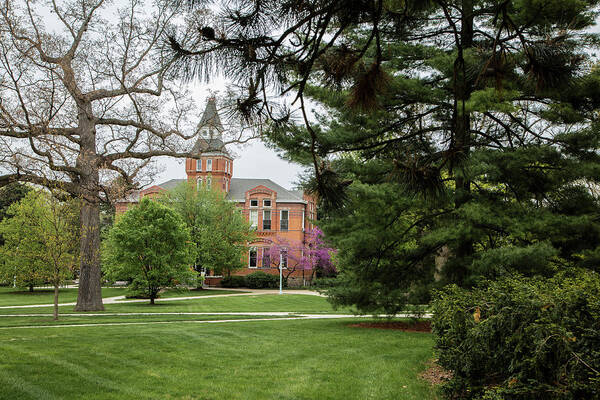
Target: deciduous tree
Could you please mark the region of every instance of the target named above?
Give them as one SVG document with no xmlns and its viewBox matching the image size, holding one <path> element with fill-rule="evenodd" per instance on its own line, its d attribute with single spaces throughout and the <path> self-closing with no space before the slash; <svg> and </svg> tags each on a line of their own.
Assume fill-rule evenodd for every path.
<svg viewBox="0 0 600 400">
<path fill-rule="evenodd" d="M 253 240 L 254 234 L 250 226 L 234 203 L 226 200 L 223 193 L 217 190 L 212 190 L 205 185 L 198 187 L 193 182 L 186 182 L 172 190 L 164 193 L 161 201 L 174 210 L 182 217 L 191 233 L 191 239 L 196 248 L 195 268 L 199 270 L 202 268 L 209 269 L 217 273 L 225 273 L 229 276 L 232 270 L 243 268 L 242 258 L 247 250 L 247 244 Z"/>
<path fill-rule="evenodd" d="M 10 206 L 8 210 L 9 217 L 0 223 L 0 231 L 6 240 L 2 250 L 3 260 L 1 272 L 5 280 L 13 276 L 19 285 L 29 286 L 31 292 L 34 285 L 48 282 L 54 287 L 54 320 L 58 319 L 58 307 L 59 287 L 67 279 L 72 277 L 76 267 L 78 254 L 77 235 L 78 231 L 77 220 L 77 207 L 72 204 L 61 202 L 46 192 L 38 190 L 29 192 L 21 201 Z"/>
<path fill-rule="evenodd" d="M 132 279 L 131 288 L 142 293 L 148 297 L 153 305 L 161 289 L 194 283 L 195 274 L 191 267 L 194 259 L 194 252 L 189 231 L 183 220 L 177 213 L 166 206 L 146 198 L 137 205 L 118 218 L 115 224 L 109 233 L 104 245 L 104 257 L 107 277 L 114 280 L 126 277 Z"/>
<path fill-rule="evenodd" d="M 0 186 L 13 181 L 29 182 L 58 189 L 81 200 L 81 251 L 80 280 L 76 311 L 99 310 L 103 309 L 100 287 L 99 221 L 100 203 L 114 201 L 130 189 L 148 182 L 150 158 L 154 156 L 197 157 L 189 152 L 193 145 L 187 141 L 197 134 L 190 119 L 193 103 L 168 72 L 174 60 L 172 54 L 163 51 L 168 32 L 173 29 L 179 8 L 162 1 L 130 0 L 116 4 L 104 0 L 6 1 L 0 4 L 0 166 Z M 230 131 L 235 140 L 245 133 Z"/>
</svg>

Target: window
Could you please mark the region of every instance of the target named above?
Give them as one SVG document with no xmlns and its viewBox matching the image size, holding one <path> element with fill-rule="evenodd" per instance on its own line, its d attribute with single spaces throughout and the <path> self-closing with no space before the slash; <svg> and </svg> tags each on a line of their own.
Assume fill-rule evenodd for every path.
<svg viewBox="0 0 600 400">
<path fill-rule="evenodd" d="M 251 199 L 250 202 L 250 207 L 258 207 L 258 200 L 256 199 Z"/>
<path fill-rule="evenodd" d="M 197 178 L 197 189 L 200 189 L 202 185 L 202 177 L 198 177 L 200 178 Z"/>
<path fill-rule="evenodd" d="M 265 199 L 264 201 L 263 199 L 263 207 L 271 207 L 271 200 L 269 200 Z"/>
<path fill-rule="evenodd" d="M 212 161 L 214 160 L 210 159 L 205 160 L 207 161 L 207 171 L 212 171 Z"/>
<path fill-rule="evenodd" d="M 280 254 L 280 265 L 281 269 L 287 269 L 288 261 L 288 256 L 287 249 L 281 249 Z"/>
<path fill-rule="evenodd" d="M 252 247 L 249 251 L 249 267 L 252 268 L 256 268 L 257 266 L 257 251 L 256 247 Z"/>
<path fill-rule="evenodd" d="M 280 225 L 280 230 L 283 231 L 287 231 L 289 226 L 289 211 L 287 210 L 281 210 Z"/>
<path fill-rule="evenodd" d="M 228 192 L 228 183 L 229 183 L 227 179 L 225 179 L 225 192 Z"/>
<path fill-rule="evenodd" d="M 251 227 L 255 229 L 257 228 L 258 222 L 258 210 L 250 210 L 250 219 L 249 217 Z"/>
<path fill-rule="evenodd" d="M 264 210 L 263 213 L 263 230 L 270 230 L 271 228 L 271 211 L 269 210 Z"/>
<path fill-rule="evenodd" d="M 198 171 L 202 171 L 202 161 L 201 159 L 197 159 L 196 162 L 196 170 Z"/>
<path fill-rule="evenodd" d="M 266 247 L 264 248 L 263 248 L 262 267 L 265 268 L 270 268 L 270 263 L 271 265 L 270 258 L 270 248 Z"/>
<path fill-rule="evenodd" d="M 207 177 L 206 180 L 206 184 L 208 189 L 212 188 L 211 187 L 212 181 L 211 177 Z"/>
</svg>

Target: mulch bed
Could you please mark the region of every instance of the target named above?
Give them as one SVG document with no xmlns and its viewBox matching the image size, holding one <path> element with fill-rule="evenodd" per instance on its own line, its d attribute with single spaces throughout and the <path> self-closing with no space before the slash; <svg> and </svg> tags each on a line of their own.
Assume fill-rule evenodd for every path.
<svg viewBox="0 0 600 400">
<path fill-rule="evenodd" d="M 386 321 L 384 322 L 366 322 L 351 324 L 349 325 L 350 327 L 363 328 L 388 329 L 405 331 L 406 332 L 422 332 L 431 333 L 431 321 L 400 322 L 402 321 Z"/>
<path fill-rule="evenodd" d="M 430 360 L 427 364 L 427 368 L 418 376 L 432 385 L 439 385 L 451 379 L 453 375 L 450 371 L 446 370 L 440 366 L 435 362 L 438 360 Z"/>
</svg>

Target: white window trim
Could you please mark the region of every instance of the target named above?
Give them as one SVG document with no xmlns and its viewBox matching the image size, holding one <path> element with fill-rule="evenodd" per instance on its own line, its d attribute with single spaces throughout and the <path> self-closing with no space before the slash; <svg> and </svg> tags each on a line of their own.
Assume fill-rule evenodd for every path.
<svg viewBox="0 0 600 400">
<path fill-rule="evenodd" d="M 270 268 L 271 264 L 270 254 L 269 257 L 269 265 L 265 266 L 264 264 L 265 254 L 265 250 L 268 249 L 269 249 L 269 251 L 267 251 L 267 255 L 268 254 L 270 253 L 270 248 L 262 247 L 261 250 L 262 248 L 261 267 L 264 268 Z"/>
<path fill-rule="evenodd" d="M 288 221 L 288 225 L 286 231 L 289 231 L 290 223 L 290 214 L 289 209 L 282 209 L 281 211 L 280 209 L 279 222 L 280 226 L 279 227 L 281 232 L 281 221 L 285 219 L 282 218 L 282 215 L 284 211 L 287 212 L 288 216 L 287 221 Z"/>
<path fill-rule="evenodd" d="M 258 208 L 259 201 L 257 200 L 259 199 L 250 199 L 249 202 L 251 208 Z M 256 201 L 257 202 L 256 205 L 253 206 L 252 203 L 252 201 Z"/>
<path fill-rule="evenodd" d="M 271 208 L 272 206 L 272 200 L 270 199 L 263 199 L 263 208 Z M 265 203 L 267 201 L 268 201 L 270 205 L 267 206 Z"/>
<path fill-rule="evenodd" d="M 206 170 L 208 171 L 212 171 L 212 159 L 208 159 L 206 160 L 207 162 L 207 166 Z"/>
<path fill-rule="evenodd" d="M 201 188 L 203 180 L 202 177 L 198 177 L 197 180 L 196 184 L 196 188 L 197 190 Z"/>
<path fill-rule="evenodd" d="M 248 262 L 248 268 L 255 269 L 258 267 L 258 249 L 255 247 L 251 247 L 249 248 L 248 257 L 249 255 Z M 251 252 L 253 249 L 256 253 L 256 266 L 254 266 L 254 267 L 250 265 L 251 261 Z"/>
<path fill-rule="evenodd" d="M 201 159 L 197 159 L 196 162 L 196 171 L 202 171 L 202 161 Z"/>
<path fill-rule="evenodd" d="M 210 189 L 211 189 L 212 183 L 212 179 L 211 177 L 207 177 L 206 180 L 207 188 Z"/>
<path fill-rule="evenodd" d="M 249 217 L 249 222 L 252 228 L 257 229 L 258 225 L 258 210 L 250 210 Z M 253 224 L 252 215 L 253 211 L 254 212 L 256 213 L 256 217 L 255 224 Z"/>
<path fill-rule="evenodd" d="M 269 227 L 268 231 L 273 231 L 273 217 L 272 212 L 269 208 L 268 210 L 263 210 L 262 227 L 263 229 L 261 230 L 265 231 L 264 227 L 265 217 L 265 213 L 268 212 L 269 214 L 269 219 L 266 220 L 269 221 L 270 221 L 270 229 Z"/>
</svg>

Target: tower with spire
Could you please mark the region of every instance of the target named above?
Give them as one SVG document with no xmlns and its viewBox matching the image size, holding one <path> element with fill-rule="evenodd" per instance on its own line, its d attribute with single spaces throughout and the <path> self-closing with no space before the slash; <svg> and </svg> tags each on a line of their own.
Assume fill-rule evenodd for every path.
<svg viewBox="0 0 600 400">
<path fill-rule="evenodd" d="M 199 187 L 204 186 L 227 193 L 229 193 L 231 186 L 231 180 L 233 173 L 233 158 L 227 149 L 223 140 L 223 135 L 224 129 L 218 114 L 215 97 L 210 97 L 198 126 L 199 137 L 192 149 L 192 153 L 198 158 L 186 158 L 186 172 L 188 181 L 195 183 Z"/>
</svg>

